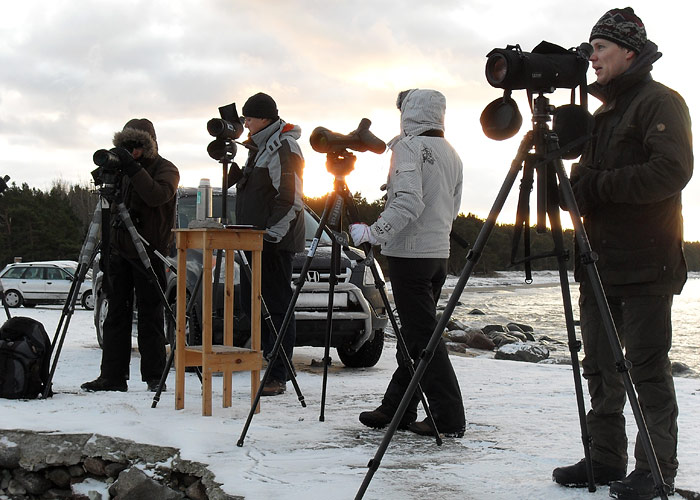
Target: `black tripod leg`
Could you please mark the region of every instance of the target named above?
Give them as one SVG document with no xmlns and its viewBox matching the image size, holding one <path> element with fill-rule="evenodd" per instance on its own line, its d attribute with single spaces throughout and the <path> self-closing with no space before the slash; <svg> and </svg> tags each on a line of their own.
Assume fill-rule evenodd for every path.
<svg viewBox="0 0 700 500">
<path fill-rule="evenodd" d="M 549 211 L 550 226 L 557 257 L 560 281 L 570 355 L 572 366 L 577 406 L 588 482 L 588 492 L 595 492 L 596 488 L 592 465 L 591 452 L 591 440 L 588 432 L 584 399 L 578 354 L 581 348 L 581 343 L 576 336 L 571 298 L 568 279 L 566 252 L 565 252 L 562 229 L 559 212 L 559 207 L 552 207 Z"/>
<path fill-rule="evenodd" d="M 446 325 L 454 310 L 473 270 L 478 261 L 495 226 L 499 214 L 516 179 L 526 155 L 532 145 L 532 131 L 525 135 L 517 154 L 503 183 L 487 219 L 481 229 L 472 249 L 467 256 L 467 262 L 450 297 L 434 331 L 425 349 L 421 355 L 414 374 L 375 454 L 368 464 L 368 471 L 356 495 L 355 499 L 361 499 L 364 495 L 399 424 L 414 393 L 441 338 Z"/>
<path fill-rule="evenodd" d="M 585 267 L 589 282 L 593 291 L 608 338 L 618 371 L 621 375 L 638 430 L 638 436 L 650 467 L 657 494 L 663 499 L 667 499 L 667 495 L 670 490 L 669 486 L 665 484 L 645 420 L 629 373 L 630 363 L 625 358 L 595 262 L 597 258 L 591 247 L 586 234 L 571 186 L 561 161 L 556 163 L 556 170 L 565 204 L 569 209 L 575 232 L 576 241 L 581 252 L 582 260 Z"/>
<path fill-rule="evenodd" d="M 268 366 L 263 375 L 260 385 L 256 394 L 240 437 L 237 443 L 237 447 L 242 447 L 244 442 L 245 436 L 250 425 L 254 414 L 259 402 L 265 384 L 268 379 L 271 365 L 275 361 L 280 349 L 289 324 L 294 319 L 294 309 L 300 293 L 306 278 L 318 244 L 329 216 L 330 208 L 329 209 L 332 196 L 329 196 L 311 246 L 305 260 L 291 300 L 286 312 L 276 340 L 270 353 Z"/>
<path fill-rule="evenodd" d="M 335 238 L 332 243 L 331 258 L 331 272 L 329 278 L 328 306 L 327 311 L 325 341 L 324 346 L 322 391 L 319 421 L 324 421 L 325 417 L 324 413 L 325 407 L 328 369 L 331 363 L 330 352 L 330 348 L 332 332 L 332 314 L 334 303 L 334 293 L 338 278 L 339 270 L 340 248 Z"/>
<path fill-rule="evenodd" d="M 164 370 L 162 374 L 157 388 L 152 401 L 152 408 L 155 408 L 159 402 L 168 375 L 172 367 L 175 358 L 176 342 L 173 340 L 170 344 L 171 348 Z M 203 271 L 201 271 L 198 276 L 186 307 L 186 318 L 191 318 L 196 302 L 196 298 L 198 295 L 202 282 Z M 199 379 L 200 383 L 202 383 L 202 376 L 200 367 L 195 367 L 195 372 Z M 176 327 L 176 321 L 172 318 L 168 318 L 175 329 Z M 177 273 L 177 270 L 171 268 L 171 271 Z M 187 339 L 185 343 L 187 346 Z"/>
<path fill-rule="evenodd" d="M 306 402 L 296 379 L 296 372 L 284 349 L 281 349 L 280 354 L 291 379 L 292 384 L 302 407 L 306 407 Z M 267 325 L 269 331 L 272 332 L 274 337 L 278 338 L 278 333 L 275 327 L 270 313 L 267 307 L 264 298 L 261 294 L 262 316 Z M 252 272 L 250 268 L 250 265 L 243 251 L 237 251 L 243 264 L 243 267 L 250 282 L 252 283 Z"/>
</svg>

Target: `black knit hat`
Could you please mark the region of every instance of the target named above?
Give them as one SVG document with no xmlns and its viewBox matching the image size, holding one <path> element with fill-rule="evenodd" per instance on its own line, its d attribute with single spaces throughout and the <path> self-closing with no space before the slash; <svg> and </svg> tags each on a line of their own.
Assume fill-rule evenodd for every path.
<svg viewBox="0 0 700 500">
<path fill-rule="evenodd" d="M 631 7 L 627 7 L 623 9 L 613 9 L 605 13 L 598 21 L 593 28 L 589 40 L 600 38 L 612 41 L 639 54 L 647 41 L 646 31 L 643 23 L 640 18 L 636 15 Z"/>
<path fill-rule="evenodd" d="M 247 100 L 242 109 L 243 117 L 277 119 L 278 117 L 278 112 L 276 104 L 272 97 L 264 93 L 261 92 L 254 95 Z"/>
</svg>

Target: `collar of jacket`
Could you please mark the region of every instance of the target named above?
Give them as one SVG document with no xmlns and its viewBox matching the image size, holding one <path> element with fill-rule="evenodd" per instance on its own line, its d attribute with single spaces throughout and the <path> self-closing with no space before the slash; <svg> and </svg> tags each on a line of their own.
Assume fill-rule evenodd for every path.
<svg viewBox="0 0 700 500">
<path fill-rule="evenodd" d="M 271 136 L 278 130 L 283 127 L 284 123 L 281 119 L 276 120 L 270 123 L 270 124 L 253 135 L 250 136 L 250 138 L 253 142 L 258 148 L 258 149 L 262 149 Z"/>
<path fill-rule="evenodd" d="M 620 76 L 612 80 L 607 85 L 601 85 L 595 82 L 588 86 L 588 92 L 595 97 L 599 99 L 605 104 L 612 103 L 616 98 L 630 90 L 633 87 L 640 83 L 651 81 L 651 72 L 653 65 L 662 55 L 655 43 L 649 40 L 642 51 L 636 58 L 630 67 Z"/>
</svg>

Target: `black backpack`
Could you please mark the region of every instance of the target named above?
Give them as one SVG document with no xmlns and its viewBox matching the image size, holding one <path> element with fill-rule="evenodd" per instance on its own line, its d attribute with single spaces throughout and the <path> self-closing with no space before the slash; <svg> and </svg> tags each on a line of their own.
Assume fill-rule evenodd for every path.
<svg viewBox="0 0 700 500">
<path fill-rule="evenodd" d="M 5 322 L 0 329 L 0 397 L 11 399 L 34 399 L 43 393 L 49 374 L 49 366 L 51 354 L 51 342 L 42 324 L 34 319 L 26 317 L 13 317 Z"/>
</svg>

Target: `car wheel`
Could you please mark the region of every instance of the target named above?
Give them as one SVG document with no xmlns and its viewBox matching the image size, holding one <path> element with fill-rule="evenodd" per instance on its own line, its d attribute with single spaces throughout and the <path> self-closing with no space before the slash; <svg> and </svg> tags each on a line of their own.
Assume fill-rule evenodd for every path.
<svg viewBox="0 0 700 500">
<path fill-rule="evenodd" d="M 92 290 L 88 290 L 82 295 L 81 302 L 81 303 L 84 309 L 89 310 L 93 310 L 95 306 L 94 297 Z"/>
<path fill-rule="evenodd" d="M 7 290 L 5 293 L 5 302 L 9 308 L 10 307 L 14 308 L 19 307 L 23 304 L 23 298 L 20 292 L 13 290 Z"/>
<path fill-rule="evenodd" d="M 374 337 L 371 341 L 367 341 L 357 352 L 351 353 L 346 346 L 340 346 L 336 349 L 342 362 L 348 367 L 373 367 L 379 360 L 383 351 L 384 339 L 384 330 L 375 330 Z"/>
<path fill-rule="evenodd" d="M 108 309 L 108 300 L 105 294 L 101 294 L 98 299 L 95 305 L 95 314 L 94 312 L 96 334 L 98 343 L 101 349 L 103 346 L 103 324 L 107 315 Z"/>
</svg>

